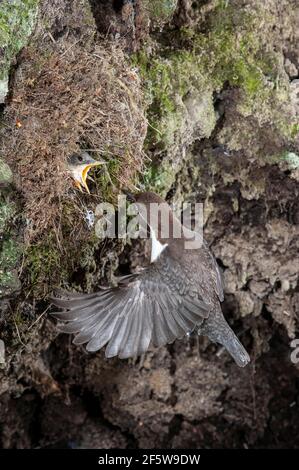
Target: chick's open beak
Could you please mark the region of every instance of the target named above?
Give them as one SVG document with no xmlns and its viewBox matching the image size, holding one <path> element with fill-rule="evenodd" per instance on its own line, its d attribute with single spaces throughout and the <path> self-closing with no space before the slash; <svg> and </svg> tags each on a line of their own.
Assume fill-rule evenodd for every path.
<svg viewBox="0 0 299 470">
<path fill-rule="evenodd" d="M 83 187 L 87 191 L 89 195 L 90 193 L 87 183 L 87 177 L 90 169 L 96 166 L 98 166 L 106 163 L 103 161 L 97 161 L 91 158 L 90 157 L 89 161 L 77 166 L 69 166 L 72 176 L 78 189 L 82 190 Z"/>
<path fill-rule="evenodd" d="M 93 161 L 93 162 L 83 165 L 82 164 L 81 182 L 82 185 L 90 195 L 90 192 L 86 181 L 89 171 L 92 167 L 98 166 L 102 164 L 104 164 L 104 162 L 97 161 Z"/>
</svg>

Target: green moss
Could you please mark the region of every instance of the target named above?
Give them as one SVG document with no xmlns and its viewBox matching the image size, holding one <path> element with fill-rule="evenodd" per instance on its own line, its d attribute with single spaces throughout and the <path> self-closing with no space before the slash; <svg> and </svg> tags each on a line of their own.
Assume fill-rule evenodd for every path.
<svg viewBox="0 0 299 470">
<path fill-rule="evenodd" d="M 107 155 L 107 158 L 103 158 L 107 161 L 107 164 L 97 172 L 96 180 L 97 192 L 103 200 L 109 203 L 113 203 L 115 199 L 117 190 L 116 192 L 115 190 L 119 185 L 123 168 L 121 159 L 116 157 L 112 158 Z"/>
<path fill-rule="evenodd" d="M 10 269 L 11 266 L 14 266 L 17 260 L 20 253 L 20 248 L 18 244 L 14 241 L 11 239 L 7 239 L 9 240 L 4 240 L 2 247 L 1 257 L 0 260 L 1 260 L 0 265 L 2 270 Z"/>
<path fill-rule="evenodd" d="M 14 200 L 13 201 L 11 188 L 9 185 L 2 189 L 0 196 L 0 295 L 11 293 L 19 286 L 19 280 L 15 269 L 21 253 L 22 251 L 21 245 L 18 243 L 15 224 L 15 219 L 17 211 L 17 206 Z"/>
<path fill-rule="evenodd" d="M 6 85 L 10 63 L 11 61 L 26 43 L 28 37 L 31 33 L 36 19 L 39 0 L 3 0 L 0 5 L 0 47 L 2 50 L 0 64 L 0 77 L 2 93 L 4 97 L 7 90 Z"/>
<path fill-rule="evenodd" d="M 0 295 L 4 294 L 14 290 L 18 287 L 19 283 L 16 273 L 14 270 L 16 266 L 19 257 L 21 253 L 21 249 L 20 245 L 11 238 L 7 238 L 2 243 L 0 255 Z"/>
<path fill-rule="evenodd" d="M 265 75 L 270 73 L 271 65 L 274 60 L 274 56 L 262 54 L 256 36 L 249 31 L 243 31 L 241 40 L 238 35 L 238 31 L 231 28 L 225 29 L 225 22 L 222 31 L 217 23 L 217 28 L 208 35 L 198 34 L 194 41 L 194 49 L 193 47 L 194 60 L 200 61 L 201 74 L 208 76 L 216 89 L 222 87 L 226 81 L 232 86 L 236 86 L 243 90 L 246 96 L 255 100 L 266 85 L 265 80 Z M 247 20 L 249 29 L 253 21 Z M 221 24 L 221 17 L 217 20 Z"/>
<path fill-rule="evenodd" d="M 278 60 L 274 52 L 266 49 L 266 33 L 258 32 L 262 27 L 262 19 L 271 25 L 274 20 L 261 3 L 252 8 L 236 7 L 235 3 L 220 0 L 205 22 L 205 33 L 194 28 L 183 28 L 179 31 L 167 31 L 167 37 L 163 38 L 161 49 L 151 56 L 142 51 L 134 57 L 134 64 L 138 66 L 143 79 L 148 106 L 147 114 L 149 122 L 146 146 L 147 150 L 162 151 L 170 155 L 173 148 L 181 147 L 186 133 L 186 111 L 184 107 L 189 96 L 193 94 L 203 97 L 204 107 L 199 105 L 201 126 L 196 138 L 209 137 L 215 125 L 215 113 L 213 107 L 212 92 L 219 91 L 225 86 L 229 85 L 238 89 L 237 112 L 245 118 L 252 116 L 261 127 L 268 121 L 280 136 L 293 139 L 298 131 L 298 125 L 290 124 L 287 119 L 287 112 L 283 111 L 285 104 L 289 102 L 288 95 L 288 85 L 284 76 L 280 76 Z M 148 186 L 163 190 L 169 183 L 169 173 L 173 176 L 176 170 L 169 171 L 162 166 L 149 169 L 146 179 Z M 236 135 L 236 148 L 240 147 L 242 135 Z M 202 109 L 210 110 L 205 114 Z M 202 123 L 207 123 L 206 129 Z"/>
<path fill-rule="evenodd" d="M 299 124 L 297 123 L 290 125 L 290 132 L 291 138 L 295 139 L 299 133 Z"/>
<path fill-rule="evenodd" d="M 5 0 L 1 2 L 0 9 L 0 46 L 8 48 L 15 55 L 24 45 L 28 36 L 32 31 L 36 17 L 39 0 Z"/>
<path fill-rule="evenodd" d="M 61 263 L 61 253 L 57 245 L 52 236 L 49 236 L 46 240 L 31 246 L 26 250 L 25 255 L 26 262 L 25 267 L 28 273 L 31 286 L 41 285 L 53 278 L 53 274 L 56 275 L 60 271 L 59 276 L 63 273 L 59 270 L 62 268 Z"/>
<path fill-rule="evenodd" d="M 182 38 L 187 37 L 191 45 L 188 50 L 175 50 L 171 48 L 163 50 L 163 56 L 147 57 L 144 52 L 135 57 L 135 62 L 139 67 L 145 84 L 146 94 L 149 105 L 148 110 L 149 125 L 148 142 L 150 147 L 158 145 L 166 149 L 172 140 L 175 132 L 180 128 L 184 115 L 179 102 L 187 95 L 190 90 L 197 90 L 200 94 L 210 89 L 220 89 L 226 83 L 240 88 L 244 93 L 244 106 L 251 106 L 256 101 L 266 99 L 272 91 L 273 87 L 267 85 L 264 75 L 269 73 L 272 57 L 265 58 L 260 55 L 259 46 L 255 37 L 251 32 L 244 32 L 241 41 L 233 29 L 231 24 L 228 20 L 222 24 L 219 17 L 215 27 L 207 36 L 201 33 L 195 34 L 186 29 L 181 31 Z"/>
<path fill-rule="evenodd" d="M 5 233 L 6 229 L 15 213 L 15 208 L 14 204 L 10 202 L 5 200 L 1 197 L 0 200 L 0 235 Z"/>
<path fill-rule="evenodd" d="M 182 50 L 177 52 L 169 51 L 164 59 L 159 56 L 148 58 L 143 52 L 135 57 L 135 63 L 139 65 L 141 74 L 144 80 L 146 98 L 148 105 L 148 115 L 149 123 L 147 139 L 147 148 L 156 147 L 161 150 L 166 149 L 173 144 L 175 137 L 175 133 L 181 129 L 186 115 L 186 110 L 184 106 L 183 100 L 191 90 L 195 90 L 200 93 L 204 93 L 211 87 L 202 73 L 200 65 L 192 52 Z"/>
<path fill-rule="evenodd" d="M 151 19 L 158 21 L 164 21 L 170 18 L 173 14 L 176 8 L 177 4 L 177 0 L 145 0 L 144 4 L 145 8 L 148 12 Z"/>
<path fill-rule="evenodd" d="M 92 255 L 100 242 L 93 230 L 89 232 L 85 232 L 83 226 L 81 229 L 85 235 L 75 233 L 69 224 L 68 217 L 71 213 L 67 214 L 64 211 L 62 220 L 63 232 L 63 240 L 62 244 L 58 244 L 55 235 L 51 234 L 42 238 L 38 243 L 29 246 L 24 253 L 23 280 L 24 289 L 33 294 L 35 298 L 39 298 L 47 296 L 56 288 L 63 286 L 67 288 L 72 282 L 72 275 L 77 269 L 84 268 L 85 275 L 87 276 L 93 262 Z M 72 215 L 77 215 L 72 211 Z"/>
<path fill-rule="evenodd" d="M 175 181 L 175 171 L 172 165 L 164 162 L 163 163 L 151 165 L 144 174 L 144 178 L 143 182 L 145 190 L 157 192 L 160 195 L 165 197 L 170 188 Z"/>
</svg>

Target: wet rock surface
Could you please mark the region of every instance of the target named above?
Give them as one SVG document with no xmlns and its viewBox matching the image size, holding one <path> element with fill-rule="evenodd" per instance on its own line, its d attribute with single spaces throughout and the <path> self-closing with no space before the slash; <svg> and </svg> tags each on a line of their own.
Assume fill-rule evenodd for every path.
<svg viewBox="0 0 299 470">
<path fill-rule="evenodd" d="M 0 333 L 5 354 L 4 361 L 0 360 L 0 445 L 5 448 L 126 448 L 196 448 L 299 447 L 298 365 L 291 361 L 291 341 L 298 336 L 299 193 L 298 102 L 297 98 L 298 56 L 295 0 L 283 0 L 229 2 L 180 0 L 160 2 L 160 9 L 146 8 L 146 2 L 102 2 L 74 0 L 66 8 L 63 0 L 42 2 L 35 34 L 51 49 L 54 42 L 62 55 L 74 38 L 97 42 L 104 49 L 107 38 L 127 53 L 128 77 L 143 80 L 144 107 L 149 123 L 144 150 L 151 159 L 139 183 L 159 192 L 177 204 L 184 200 L 205 203 L 205 235 L 223 271 L 225 286 L 224 314 L 250 353 L 252 363 L 241 371 L 221 347 L 193 335 L 159 350 L 152 351 L 136 362 L 104 358 L 104 351 L 89 355 L 84 348 L 72 345 L 70 337 L 57 334 L 54 323 L 47 316 L 49 306 L 44 294 L 50 288 L 47 282 L 40 250 L 35 258 L 34 272 L 39 280 L 39 290 L 32 289 L 32 278 L 26 273 L 22 240 L 25 225 L 21 215 L 25 204 L 5 164 L 0 163 L 0 259 L 6 260 L 15 281 L 7 281 L 0 302 Z M 144 262 L 143 245 L 137 242 L 127 246 L 89 240 L 80 263 L 64 275 L 62 285 L 68 288 L 92 290 L 100 283 L 113 279 L 113 273 L 125 274 Z M 111 194 L 111 188 L 101 176 L 93 188 Z M 25 49 L 19 59 L 19 71 L 32 65 Z M 258 45 L 247 29 L 256 31 Z M 66 230 L 63 240 L 67 245 L 70 236 Z M 12 242 L 20 248 L 8 252 Z M 49 248 L 43 244 L 43 257 Z"/>
</svg>

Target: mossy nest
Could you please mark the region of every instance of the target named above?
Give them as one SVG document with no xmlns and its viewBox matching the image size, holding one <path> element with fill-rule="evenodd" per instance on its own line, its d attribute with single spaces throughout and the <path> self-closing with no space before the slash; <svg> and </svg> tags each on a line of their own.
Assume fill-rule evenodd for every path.
<svg viewBox="0 0 299 470">
<path fill-rule="evenodd" d="M 97 196 L 107 198 L 107 184 L 111 185 L 109 191 L 116 194 L 120 188 L 133 186 L 137 173 L 142 169 L 144 156 L 142 150 L 147 126 L 143 111 L 141 87 L 138 77 L 127 62 L 121 48 L 106 41 L 88 51 L 75 42 L 64 52 L 55 52 L 42 54 L 33 47 L 26 49 L 21 57 L 22 67 L 16 74 L 13 94 L 5 112 L 5 127 L 2 131 L 2 154 L 11 167 L 13 172 L 16 186 L 23 196 L 26 222 L 25 238 L 29 241 L 37 240 L 50 230 L 59 235 L 65 212 L 67 212 L 69 231 L 78 231 L 75 225 L 81 217 L 69 217 L 69 213 L 73 210 L 72 182 L 67 173 L 66 159 L 71 153 L 83 148 L 88 149 L 94 158 L 101 157 L 107 161 L 107 171 L 111 170 L 111 177 L 99 179 L 97 186 Z"/>
</svg>

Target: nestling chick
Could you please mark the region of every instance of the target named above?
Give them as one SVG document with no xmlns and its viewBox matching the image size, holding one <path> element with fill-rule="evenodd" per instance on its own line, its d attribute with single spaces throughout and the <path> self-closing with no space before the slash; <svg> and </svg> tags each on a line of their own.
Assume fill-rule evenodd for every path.
<svg viewBox="0 0 299 470">
<path fill-rule="evenodd" d="M 83 152 L 73 154 L 67 158 L 67 162 L 68 168 L 75 182 L 75 184 L 82 192 L 82 188 L 85 188 L 90 195 L 90 192 L 86 181 L 87 179 L 88 173 L 91 168 L 97 166 L 102 165 L 106 163 L 105 161 L 99 161 L 94 159 L 90 156 L 88 152 L 82 151 Z"/>
</svg>

